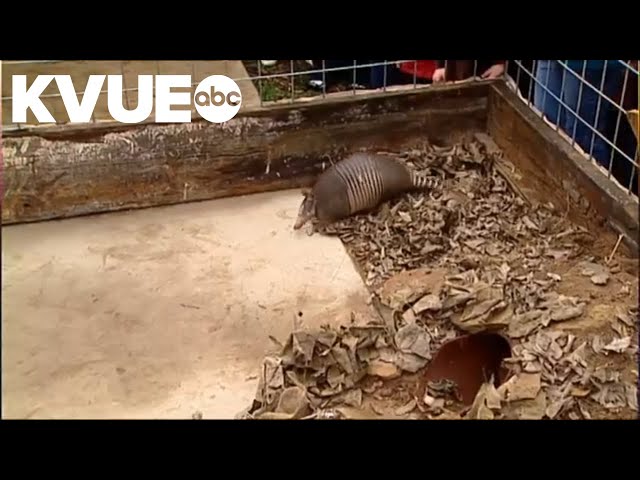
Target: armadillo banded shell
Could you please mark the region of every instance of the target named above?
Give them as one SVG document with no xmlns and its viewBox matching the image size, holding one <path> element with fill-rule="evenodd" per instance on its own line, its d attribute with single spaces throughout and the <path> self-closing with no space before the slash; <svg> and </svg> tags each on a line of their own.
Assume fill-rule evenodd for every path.
<svg viewBox="0 0 640 480">
<path fill-rule="evenodd" d="M 427 187 L 429 183 L 427 178 L 419 175 L 402 164 L 390 158 L 366 153 L 355 153 L 331 167 L 322 174 L 313 188 L 317 203 L 317 216 L 322 219 L 336 219 L 345 217 L 355 213 L 374 208 L 382 202 L 410 189 Z"/>
<path fill-rule="evenodd" d="M 349 212 L 353 213 L 374 205 L 384 196 L 385 186 L 381 170 L 377 164 L 378 162 L 370 156 L 353 157 L 348 161 L 337 164 L 335 172 L 346 185 L 346 191 L 349 204 Z"/>
</svg>

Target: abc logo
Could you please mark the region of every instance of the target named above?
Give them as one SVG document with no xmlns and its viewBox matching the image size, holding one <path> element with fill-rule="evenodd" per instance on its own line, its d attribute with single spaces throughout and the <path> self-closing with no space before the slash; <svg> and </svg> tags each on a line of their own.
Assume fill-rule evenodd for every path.
<svg viewBox="0 0 640 480">
<path fill-rule="evenodd" d="M 194 98 L 195 107 L 199 114 L 205 119 L 214 123 L 223 123 L 232 119 L 238 112 L 240 108 L 242 100 L 242 95 L 240 89 L 235 81 L 223 75 L 213 75 L 206 78 L 200 82 L 195 91 Z"/>
</svg>

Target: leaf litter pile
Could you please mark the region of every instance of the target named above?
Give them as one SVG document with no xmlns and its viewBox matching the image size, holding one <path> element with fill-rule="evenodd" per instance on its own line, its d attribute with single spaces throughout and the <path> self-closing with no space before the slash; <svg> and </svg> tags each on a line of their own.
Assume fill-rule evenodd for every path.
<svg viewBox="0 0 640 480">
<path fill-rule="evenodd" d="M 438 177 L 438 186 L 428 193 L 409 193 L 369 213 L 357 215 L 319 230 L 322 234 L 339 236 L 363 276 L 379 314 L 370 318 L 352 316 L 351 324 L 338 327 L 325 326 L 318 331 L 295 330 L 277 354 L 264 359 L 255 401 L 238 418 L 397 418 L 544 419 L 636 418 L 637 406 L 637 270 L 615 247 L 596 248 L 597 234 L 570 222 L 553 204 L 532 204 L 505 173 L 509 164 L 486 136 L 480 134 L 470 141 L 447 148 L 429 145 L 395 155 L 413 167 Z M 509 373 L 501 385 L 486 379 L 471 405 L 462 405 L 456 395 L 456 386 L 446 382 L 423 384 L 421 374 L 441 345 L 462 335 L 495 330 L 511 342 L 511 356 L 503 361 Z"/>
</svg>

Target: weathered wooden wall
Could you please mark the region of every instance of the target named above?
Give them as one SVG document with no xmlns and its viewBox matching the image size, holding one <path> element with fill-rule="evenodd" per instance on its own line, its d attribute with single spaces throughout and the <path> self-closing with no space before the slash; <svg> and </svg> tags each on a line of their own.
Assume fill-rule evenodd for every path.
<svg viewBox="0 0 640 480">
<path fill-rule="evenodd" d="M 97 125 L 72 126 L 26 135 L 5 137 L 3 144 L 5 185 L 2 219 L 4 224 L 66 217 L 84 214 L 171 204 L 309 185 L 331 158 L 336 159 L 349 151 L 365 147 L 382 148 L 396 146 L 421 138 L 443 143 L 453 135 L 486 128 L 489 84 L 467 84 L 422 91 L 405 91 L 339 98 L 299 105 L 284 105 L 244 112 L 222 126 L 202 121 L 187 124 L 114 127 Z"/>
<path fill-rule="evenodd" d="M 638 251 L 639 218 L 637 198 L 631 196 L 622 190 L 595 166 L 562 138 L 502 83 L 494 83 L 489 101 L 488 132 L 509 160 L 517 167 L 519 177 L 516 181 L 525 195 L 542 203 L 551 201 L 556 207 L 566 211 L 573 220 L 588 227 L 608 223 L 616 232 L 624 234 L 625 242 L 632 251 Z"/>
</svg>

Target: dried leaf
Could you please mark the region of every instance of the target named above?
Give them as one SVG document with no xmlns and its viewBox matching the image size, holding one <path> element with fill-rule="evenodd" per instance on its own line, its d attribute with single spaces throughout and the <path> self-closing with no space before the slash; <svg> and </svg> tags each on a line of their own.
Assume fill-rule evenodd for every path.
<svg viewBox="0 0 640 480">
<path fill-rule="evenodd" d="M 373 411 L 365 408 L 358 408 L 347 406 L 342 406 L 335 409 L 344 419 L 359 420 L 372 420 L 379 419 L 379 415 Z"/>
<path fill-rule="evenodd" d="M 266 357 L 263 361 L 261 373 L 259 380 L 255 397 L 257 402 L 265 408 L 273 404 L 277 400 L 278 390 L 284 386 L 284 375 L 281 363 L 277 358 L 270 357 Z"/>
<path fill-rule="evenodd" d="M 554 340 L 552 340 L 549 346 L 548 351 L 549 355 L 550 356 L 546 357 L 554 363 L 561 359 L 563 357 L 564 353 L 562 349 L 558 343 Z"/>
<path fill-rule="evenodd" d="M 620 372 L 605 368 L 598 368 L 591 376 L 592 380 L 597 384 L 601 385 L 607 383 L 618 383 L 620 378 Z"/>
<path fill-rule="evenodd" d="M 631 341 L 631 336 L 620 338 L 616 338 L 606 345 L 602 347 L 603 350 L 608 351 L 619 353 L 623 353 L 627 349 L 629 348 Z"/>
<path fill-rule="evenodd" d="M 592 339 L 591 345 L 592 349 L 596 354 L 600 354 L 602 352 L 603 346 L 604 345 L 600 336 L 599 335 L 595 335 Z"/>
<path fill-rule="evenodd" d="M 375 344 L 375 348 L 380 349 L 381 349 L 388 346 L 387 340 L 384 337 L 380 336 L 377 338 L 376 339 Z"/>
<path fill-rule="evenodd" d="M 469 240 L 464 242 L 465 245 L 474 250 L 476 250 L 482 245 L 485 243 L 485 239 L 475 239 L 473 240 Z"/>
<path fill-rule="evenodd" d="M 430 253 L 436 252 L 444 250 L 445 249 L 441 245 L 437 245 L 433 244 L 427 242 L 420 251 L 421 254 L 426 255 Z"/>
<path fill-rule="evenodd" d="M 412 373 L 416 372 L 422 368 L 427 364 L 428 360 L 420 356 L 409 353 L 403 352 L 399 352 L 396 358 L 395 362 L 398 367 L 403 370 Z"/>
<path fill-rule="evenodd" d="M 570 352 L 576 337 L 574 335 L 570 334 L 569 334 L 567 338 L 567 340 L 565 346 L 563 347 L 563 351 L 565 354 L 569 352 L 569 350 Z"/>
<path fill-rule="evenodd" d="M 378 356 L 378 352 L 373 348 L 359 348 L 357 351 L 357 356 L 359 361 L 367 364 L 375 360 Z"/>
<path fill-rule="evenodd" d="M 430 347 L 430 337 L 427 331 L 421 327 L 415 324 L 411 324 L 403 327 L 396 333 L 395 338 L 396 345 L 399 350 L 404 353 L 410 353 L 428 360 L 431 358 Z"/>
<path fill-rule="evenodd" d="M 597 393 L 592 395 L 593 399 L 605 408 L 610 409 L 617 409 L 625 407 L 627 404 L 627 392 L 625 386 L 620 384 L 604 384 Z"/>
<path fill-rule="evenodd" d="M 423 297 L 419 300 L 413 305 L 412 309 L 414 313 L 418 314 L 424 311 L 437 311 L 442 309 L 442 302 L 439 297 L 439 295 L 433 294 L 428 294 Z"/>
<path fill-rule="evenodd" d="M 544 391 L 540 391 L 535 399 L 520 400 L 506 404 L 503 409 L 506 418 L 526 420 L 538 420 L 543 418 L 546 415 L 547 401 Z"/>
<path fill-rule="evenodd" d="M 431 380 L 427 383 L 426 396 L 432 396 L 436 398 L 448 397 L 452 397 L 459 401 L 461 400 L 458 386 L 455 381 L 448 379 L 444 378 L 437 380 Z"/>
<path fill-rule="evenodd" d="M 321 344 L 327 347 L 332 347 L 335 343 L 338 337 L 336 332 L 332 331 L 320 331 L 316 336 L 316 341 Z"/>
<path fill-rule="evenodd" d="M 291 419 L 298 419 L 309 414 L 311 411 L 304 389 L 297 387 L 290 387 L 283 390 L 279 398 L 278 404 L 275 411 L 277 413 L 289 415 Z"/>
<path fill-rule="evenodd" d="M 562 279 L 563 278 L 559 275 L 554 273 L 548 272 L 547 275 L 548 277 L 557 282 L 560 282 Z"/>
<path fill-rule="evenodd" d="M 538 231 L 539 229 L 538 225 L 535 224 L 529 217 L 525 215 L 522 219 L 524 224 L 526 225 L 526 227 L 532 230 Z"/>
<path fill-rule="evenodd" d="M 506 263 L 502 263 L 499 268 L 503 281 L 506 281 L 508 277 L 509 272 L 511 271 L 511 267 Z"/>
<path fill-rule="evenodd" d="M 624 325 L 620 322 L 614 322 L 611 326 L 612 330 L 619 336 L 617 337 L 626 337 L 627 335 L 627 331 Z"/>
<path fill-rule="evenodd" d="M 341 347 L 336 346 L 331 349 L 333 356 L 336 361 L 342 368 L 347 374 L 354 374 L 355 370 L 350 358 L 346 350 Z"/>
<path fill-rule="evenodd" d="M 427 393 L 425 393 L 423 399 L 423 403 L 428 407 L 432 407 L 436 401 L 436 398 L 432 396 Z M 444 405 L 444 401 L 442 398 L 442 405 Z"/>
<path fill-rule="evenodd" d="M 404 312 L 402 317 L 405 322 L 409 324 L 413 324 L 415 323 L 417 319 L 415 314 L 412 308 L 409 308 Z"/>
<path fill-rule="evenodd" d="M 566 357 L 566 362 L 572 365 L 577 365 L 582 364 L 584 367 L 584 360 L 585 352 L 587 345 L 586 341 L 577 347 L 573 352 Z"/>
<path fill-rule="evenodd" d="M 376 376 L 385 379 L 391 379 L 399 377 L 401 373 L 400 369 L 394 363 L 390 363 L 380 360 L 375 360 L 370 362 L 368 366 L 367 373 L 372 376 Z"/>
<path fill-rule="evenodd" d="M 495 411 L 501 409 L 501 404 L 502 398 L 492 383 L 489 383 L 486 388 L 485 401 L 487 407 Z"/>
<path fill-rule="evenodd" d="M 599 286 L 603 286 L 607 284 L 609 279 L 609 275 L 605 273 L 600 273 L 598 274 L 592 275 L 590 279 L 592 283 Z"/>
<path fill-rule="evenodd" d="M 592 392 L 588 389 L 587 389 L 576 387 L 572 387 L 570 392 L 572 396 L 582 398 L 587 396 Z"/>
<path fill-rule="evenodd" d="M 491 420 L 495 418 L 493 411 L 483 402 L 476 407 L 477 408 L 470 411 L 467 416 L 469 419 L 486 420 Z"/>
<path fill-rule="evenodd" d="M 578 404 L 579 409 L 584 419 L 589 420 L 592 418 L 591 415 L 586 407 L 583 403 L 584 402 L 577 402 Z"/>
<path fill-rule="evenodd" d="M 569 320 L 577 317 L 583 314 L 585 305 L 584 304 L 580 304 L 576 306 L 560 306 L 553 309 L 551 313 L 550 317 L 552 321 L 559 322 Z"/>
<path fill-rule="evenodd" d="M 403 212 L 398 212 L 398 214 L 403 221 L 407 223 L 410 223 L 412 220 L 411 216 L 409 213 Z"/>
<path fill-rule="evenodd" d="M 608 274 L 608 269 L 601 265 L 591 262 L 581 262 L 579 266 L 581 269 L 581 275 L 591 277 L 595 275 L 599 275 Z"/>
<path fill-rule="evenodd" d="M 408 414 L 414 410 L 417 406 L 417 403 L 415 399 L 413 399 L 406 404 L 396 409 L 394 413 L 399 416 L 403 416 Z"/>
<path fill-rule="evenodd" d="M 513 315 L 512 307 L 501 300 L 487 300 L 478 304 L 467 305 L 460 319 L 452 319 L 452 321 L 458 328 L 472 333 L 492 327 L 500 327 L 508 325 Z"/>
<path fill-rule="evenodd" d="M 512 376 L 511 378 L 500 386 L 497 391 L 501 398 L 508 402 L 511 402 L 526 399 L 535 399 L 541 388 L 541 377 L 540 373 L 520 373 L 522 374 Z"/>
<path fill-rule="evenodd" d="M 443 310 L 451 309 L 465 303 L 475 297 L 474 293 L 468 292 L 463 292 L 448 297 L 444 300 L 443 305 Z"/>
<path fill-rule="evenodd" d="M 527 336 L 541 326 L 545 318 L 550 318 L 549 315 L 541 310 L 536 310 L 513 316 L 508 329 L 508 335 L 512 338 L 521 338 Z"/>
<path fill-rule="evenodd" d="M 497 404 L 497 409 L 500 408 L 500 402 L 498 394 L 495 393 L 495 389 L 491 383 L 484 383 L 480 388 L 465 418 L 469 419 L 490 420 L 496 418 L 494 413 L 488 404 L 488 402 L 495 406 Z M 492 388 L 493 392 L 489 393 Z"/>
<path fill-rule="evenodd" d="M 571 398 L 562 398 L 550 403 L 547 407 L 545 411 L 545 415 L 552 420 L 558 416 L 562 410 L 568 406 L 571 401 Z"/>
<path fill-rule="evenodd" d="M 428 293 L 436 293 L 440 291 L 447 271 L 443 269 L 435 270 L 421 268 L 400 273 L 392 277 L 384 283 L 379 293 L 381 302 L 391 308 L 397 310 L 401 310 L 404 306 L 409 304 Z"/>
<path fill-rule="evenodd" d="M 568 258 L 572 251 L 568 250 L 560 250 L 550 249 L 545 252 L 545 256 L 553 258 L 555 260 L 559 260 Z"/>
<path fill-rule="evenodd" d="M 328 405 L 333 406 L 341 404 L 353 407 L 360 407 L 362 404 L 362 389 L 352 389 L 342 392 L 341 394 L 331 399 Z"/>
<path fill-rule="evenodd" d="M 394 349 L 389 347 L 383 347 L 378 349 L 378 353 L 379 359 L 385 362 L 391 363 L 395 362 L 396 357 L 398 352 Z"/>
<path fill-rule="evenodd" d="M 638 411 L 638 393 L 636 385 L 629 384 L 625 386 L 625 394 L 628 407 L 635 411 Z"/>
<path fill-rule="evenodd" d="M 332 365 L 327 371 L 327 376 L 326 378 L 327 382 L 331 388 L 337 387 L 344 383 L 345 379 L 345 374 L 341 371 L 339 367 Z"/>
<path fill-rule="evenodd" d="M 360 339 L 356 336 L 347 334 L 347 335 L 343 336 L 342 341 L 341 339 L 341 344 L 348 348 L 351 352 L 355 352 L 355 351 Z"/>
<path fill-rule="evenodd" d="M 303 357 L 305 363 L 310 363 L 313 356 L 313 352 L 315 344 L 315 338 L 310 334 L 306 332 L 296 332 L 292 334 L 293 345 L 293 349 L 295 354 Z"/>
<path fill-rule="evenodd" d="M 258 420 L 289 420 L 293 419 L 293 415 L 289 413 L 273 412 L 270 411 L 260 412 L 261 413 L 254 414 L 254 418 Z"/>
<path fill-rule="evenodd" d="M 616 318 L 620 320 L 622 322 L 629 327 L 633 327 L 637 324 L 636 323 L 637 320 L 635 320 L 630 315 L 619 312 L 616 313 Z"/>
<path fill-rule="evenodd" d="M 436 416 L 432 417 L 437 420 L 460 420 L 461 418 L 460 414 L 455 412 L 450 411 L 440 408 L 441 412 Z"/>
<path fill-rule="evenodd" d="M 534 373 L 541 372 L 542 368 L 539 362 L 535 361 L 531 362 L 529 362 L 525 364 L 523 368 L 524 372 L 529 373 Z"/>
<path fill-rule="evenodd" d="M 371 404 L 371 409 L 378 415 L 384 417 L 386 417 L 386 414 L 383 409 L 381 409 L 378 405 L 374 404 Z"/>
<path fill-rule="evenodd" d="M 342 392 L 344 389 L 343 385 L 339 385 L 335 387 L 329 387 L 320 389 L 317 387 L 311 387 L 309 390 L 320 397 L 327 398 L 332 397 Z"/>
</svg>

